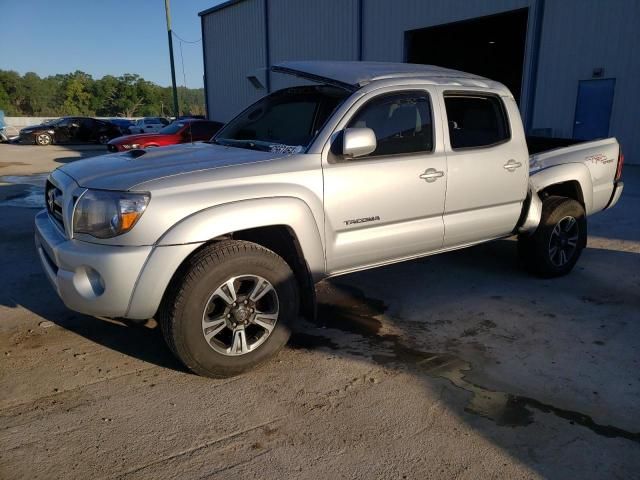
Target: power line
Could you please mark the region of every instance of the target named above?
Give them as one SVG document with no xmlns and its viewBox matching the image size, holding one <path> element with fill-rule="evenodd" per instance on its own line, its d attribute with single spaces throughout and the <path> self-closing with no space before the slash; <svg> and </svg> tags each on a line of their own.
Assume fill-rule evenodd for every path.
<svg viewBox="0 0 640 480">
<path fill-rule="evenodd" d="M 199 40 L 192 41 L 186 40 L 181 37 L 174 31 L 172 31 L 172 33 L 176 38 L 182 42 L 190 44 L 195 44 L 201 42 L 202 38 L 197 39 Z"/>
</svg>

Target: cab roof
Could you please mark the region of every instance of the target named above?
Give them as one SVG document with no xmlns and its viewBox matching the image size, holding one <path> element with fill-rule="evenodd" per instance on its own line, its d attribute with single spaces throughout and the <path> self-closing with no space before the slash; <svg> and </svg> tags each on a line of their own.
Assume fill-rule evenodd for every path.
<svg viewBox="0 0 640 480">
<path fill-rule="evenodd" d="M 478 75 L 441 67 L 430 65 L 403 63 L 378 62 L 338 61 L 285 61 L 273 66 L 271 70 L 275 72 L 292 75 L 313 81 L 335 85 L 353 91 L 377 81 L 397 79 L 397 80 L 414 79 L 423 80 L 427 83 L 440 85 L 467 86 L 508 91 L 502 84 Z"/>
</svg>

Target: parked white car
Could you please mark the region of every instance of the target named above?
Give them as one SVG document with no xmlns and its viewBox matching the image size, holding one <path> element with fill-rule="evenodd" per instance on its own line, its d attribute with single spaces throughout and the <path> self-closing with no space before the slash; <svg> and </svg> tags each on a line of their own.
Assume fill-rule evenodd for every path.
<svg viewBox="0 0 640 480">
<path fill-rule="evenodd" d="M 129 129 L 131 134 L 148 133 L 156 133 L 169 124 L 169 121 L 163 118 L 157 117 L 145 117 L 135 121 L 134 125 L 130 126 Z"/>
</svg>

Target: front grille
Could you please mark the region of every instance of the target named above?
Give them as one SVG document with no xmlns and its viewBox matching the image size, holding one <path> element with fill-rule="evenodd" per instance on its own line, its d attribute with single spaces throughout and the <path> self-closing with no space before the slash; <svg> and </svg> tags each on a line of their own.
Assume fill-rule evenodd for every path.
<svg viewBox="0 0 640 480">
<path fill-rule="evenodd" d="M 56 186 L 47 179 L 45 191 L 45 203 L 48 212 L 51 216 L 59 225 L 64 232 L 63 202 L 63 192 Z"/>
</svg>

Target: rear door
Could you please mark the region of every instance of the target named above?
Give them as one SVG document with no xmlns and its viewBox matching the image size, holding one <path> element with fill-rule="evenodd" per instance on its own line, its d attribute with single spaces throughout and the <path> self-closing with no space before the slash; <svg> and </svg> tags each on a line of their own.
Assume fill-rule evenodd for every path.
<svg viewBox="0 0 640 480">
<path fill-rule="evenodd" d="M 508 235 L 516 226 L 527 191 L 528 175 L 528 154 L 516 102 L 511 98 L 471 90 L 451 91 L 443 89 L 442 103 L 445 114 L 447 134 L 445 138 L 448 170 L 444 222 L 445 232 L 444 247 L 454 247 Z"/>
<path fill-rule="evenodd" d="M 589 140 L 608 137 L 611 114 L 613 102 L 615 85 L 615 79 L 594 79 L 592 80 L 584 80 L 579 82 L 578 94 L 576 104 L 573 138 L 581 140 Z"/>
<path fill-rule="evenodd" d="M 376 136 L 378 148 L 370 155 L 346 160 L 332 144 L 325 148 L 323 164 L 327 270 L 333 274 L 420 255 L 441 248 L 444 230 L 442 218 L 446 183 L 446 156 L 442 143 L 442 124 L 432 120 L 440 117 L 439 106 L 432 102 L 433 90 L 429 87 L 406 90 L 390 89 L 372 92 L 358 100 L 337 126 L 337 131 L 347 128 L 371 128 Z"/>
</svg>

